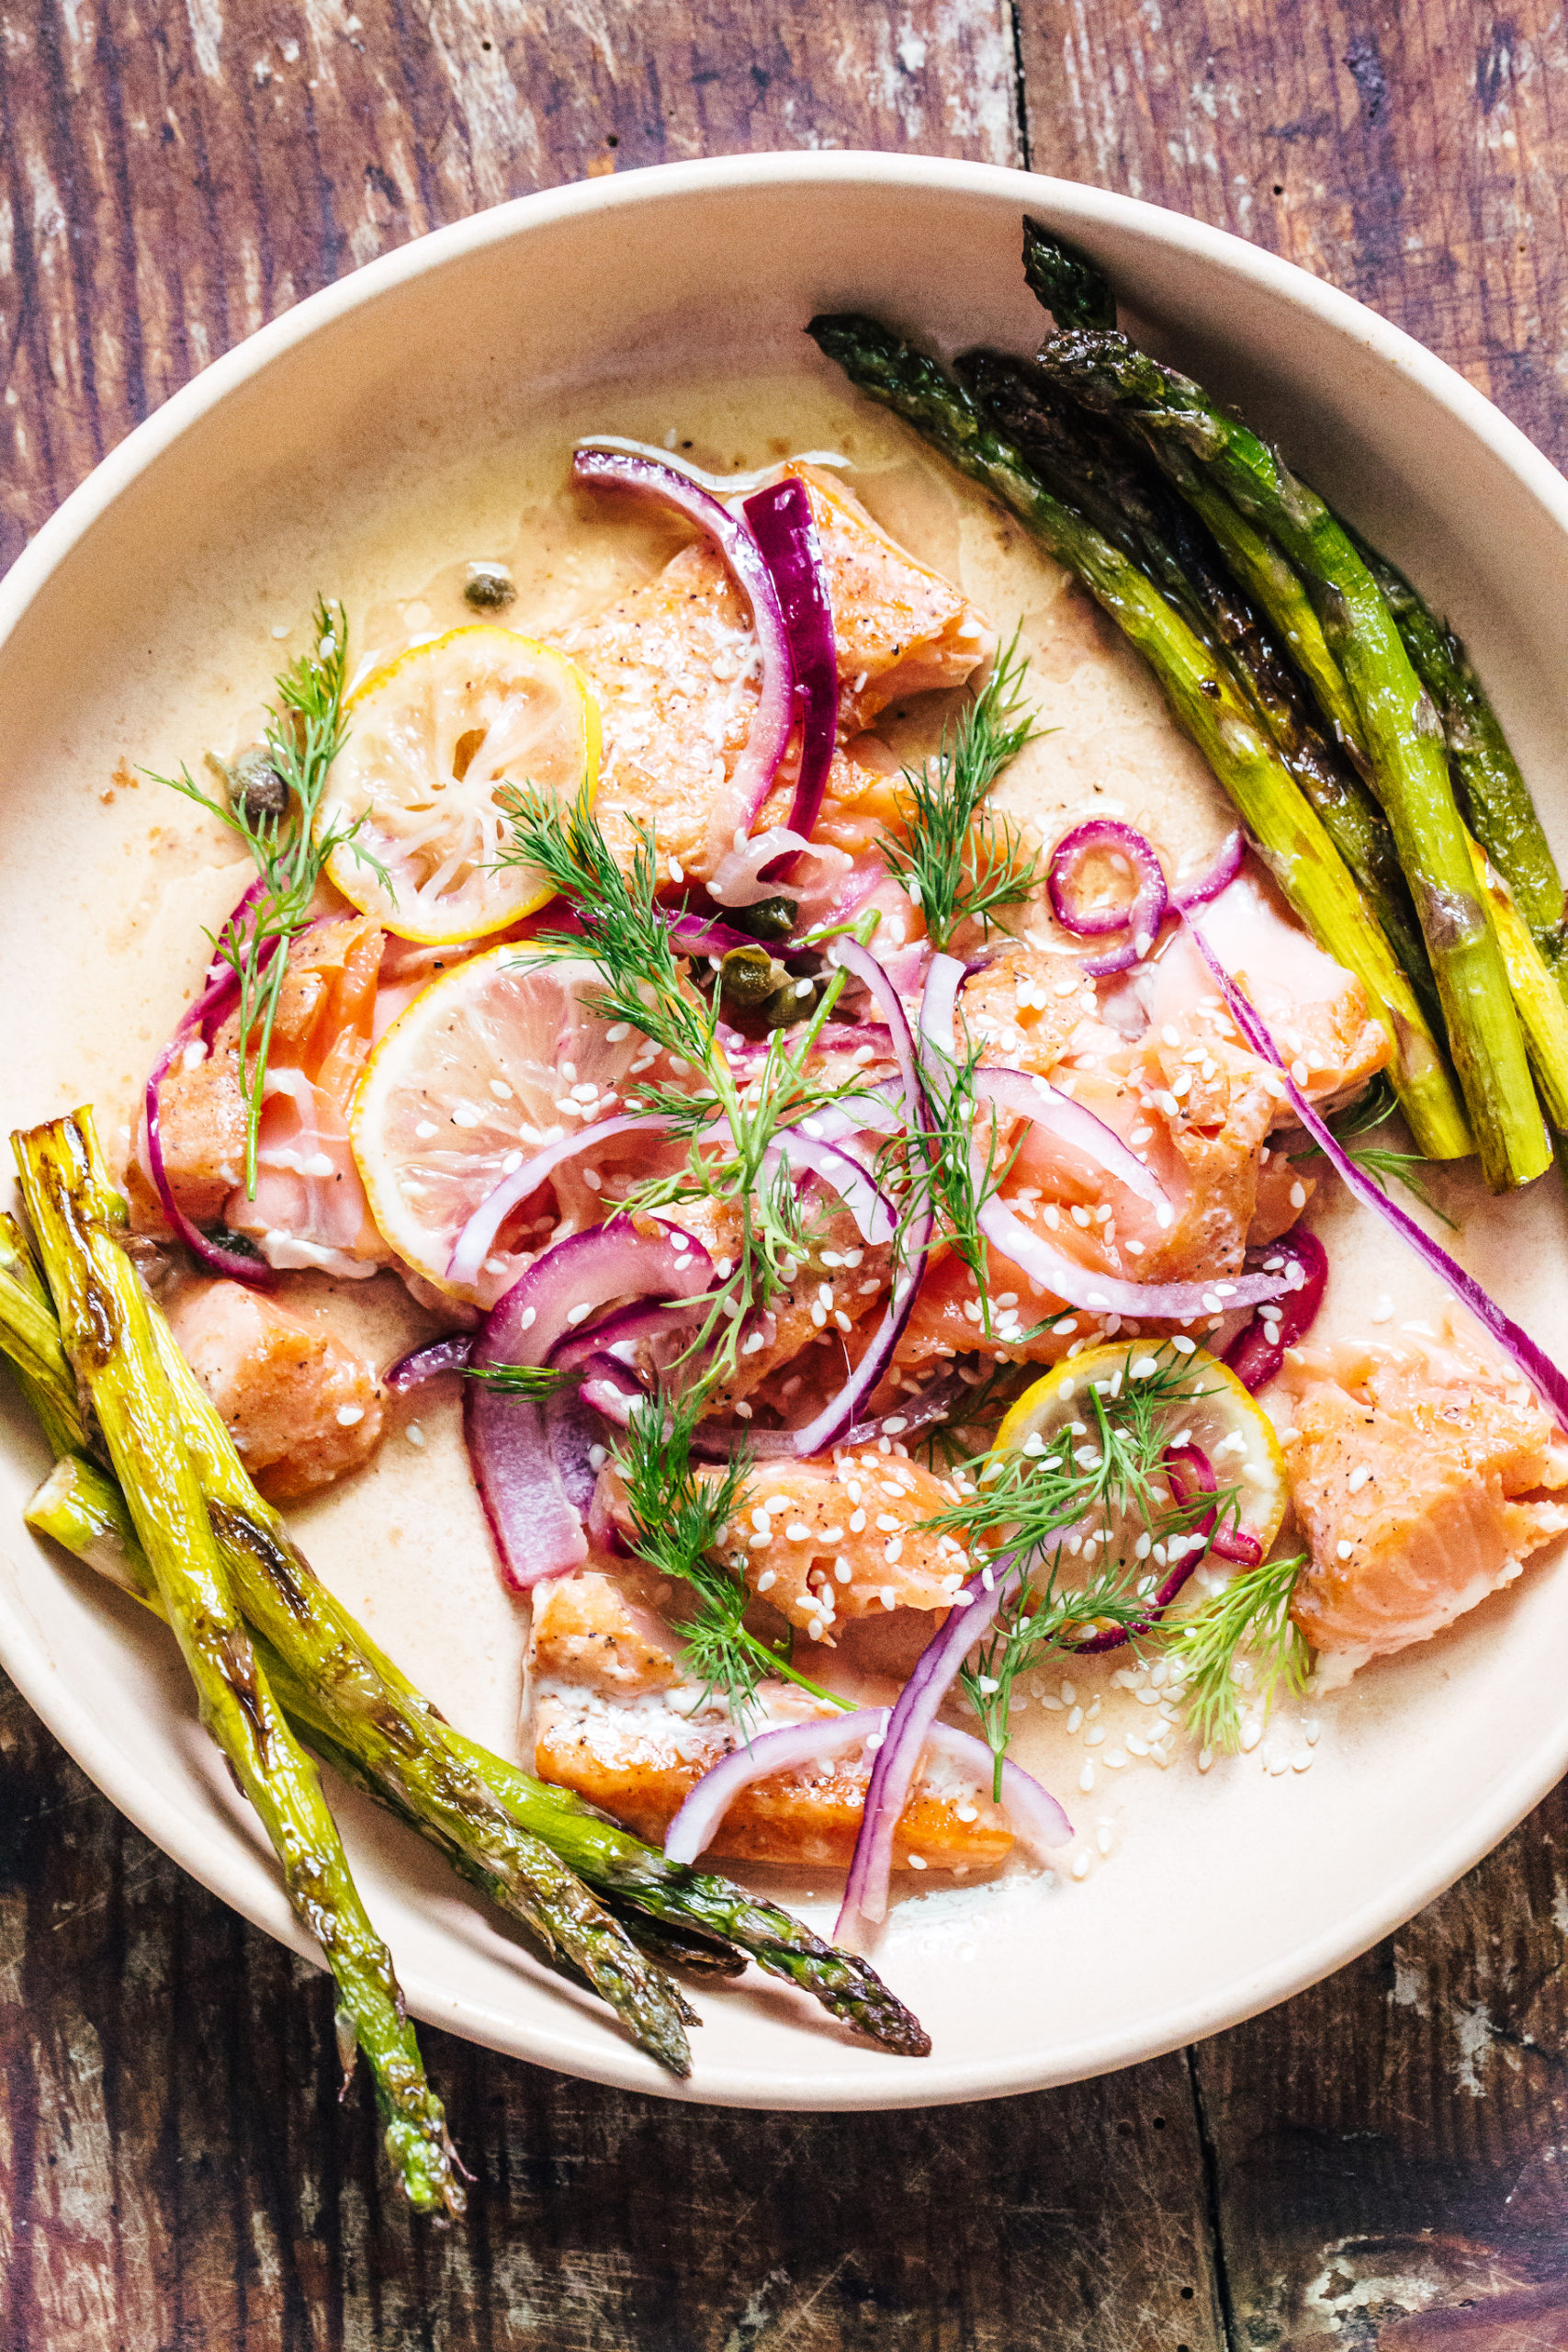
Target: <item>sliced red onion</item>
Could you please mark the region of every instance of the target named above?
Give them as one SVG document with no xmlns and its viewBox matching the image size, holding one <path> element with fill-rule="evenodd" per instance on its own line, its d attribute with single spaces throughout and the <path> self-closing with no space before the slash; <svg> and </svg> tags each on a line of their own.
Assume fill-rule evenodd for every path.
<svg viewBox="0 0 1568 2352">
<path fill-rule="evenodd" d="M 1131 1625 L 1111 1627 L 1071 1646 L 1076 1655 L 1101 1655 L 1124 1645 L 1133 1638 L 1146 1634 L 1180 1592 L 1208 1551 L 1232 1560 L 1244 1559 L 1247 1565 L 1257 1565 L 1261 1550 L 1254 1538 L 1231 1535 L 1232 1549 L 1224 1549 L 1216 1530 L 1217 1510 L 1212 1507 L 1204 1515 L 1167 1544 L 1168 1556 L 1171 1541 L 1180 1543 L 1181 1554 L 1151 1597 L 1147 1613 Z M 1212 1464 L 1202 1448 L 1187 1445 L 1167 1450 L 1163 1464 L 1175 1503 L 1181 1508 L 1200 1495 L 1214 1495 L 1218 1488 Z"/>
<path fill-rule="evenodd" d="M 871 1395 L 887 1371 L 913 1306 L 932 1243 L 935 1221 L 928 1198 L 924 1199 L 911 1224 L 881 1325 L 840 1390 L 807 1426 L 794 1432 L 794 1451 L 806 1459 L 841 1441 L 843 1432 L 854 1423 L 857 1408 Z M 918 1072 L 914 1046 L 901 1000 L 879 965 L 857 941 L 846 940 L 835 944 L 836 959 L 867 987 L 888 1023 L 893 1057 L 897 1067 L 903 1095 L 901 1108 L 904 1128 L 912 1133 L 927 1130 L 927 1108 Z"/>
<path fill-rule="evenodd" d="M 817 821 L 835 748 L 839 699 L 837 643 L 820 544 L 806 484 L 797 477 L 788 477 L 747 498 L 743 512 L 773 578 L 792 650 L 796 706 L 802 728 L 799 766 L 789 824 L 797 834 L 809 838 Z M 790 861 L 780 861 L 779 872 L 787 874 Z"/>
<path fill-rule="evenodd" d="M 1298 1345 L 1314 1320 L 1321 1305 L 1326 1283 L 1327 1259 L 1322 1242 L 1310 1229 L 1300 1227 L 1258 1254 L 1267 1271 L 1276 1258 L 1300 1273 L 1300 1282 L 1280 1301 L 1277 1317 L 1267 1321 L 1257 1316 L 1235 1337 L 1223 1360 L 1253 1395 L 1279 1374 L 1286 1350 Z"/>
<path fill-rule="evenodd" d="M 721 957 L 738 949 L 758 945 L 756 938 L 717 919 L 689 912 L 675 913 L 660 909 L 669 926 L 672 943 L 680 953 Z"/>
<path fill-rule="evenodd" d="M 834 1452 L 873 1445 L 885 1437 L 890 1441 L 915 1434 L 949 1418 L 962 1385 L 954 1375 L 934 1381 L 927 1389 L 910 1393 L 879 1415 L 852 1426 L 835 1441 Z M 739 1447 L 758 1460 L 798 1458 L 795 1433 L 788 1430 L 771 1430 L 706 1422 L 700 1424 L 693 1442 L 693 1452 L 706 1462 L 726 1461 Z"/>
<path fill-rule="evenodd" d="M 903 1132 L 897 1111 L 877 1089 L 867 1089 L 838 1102 L 831 1102 L 802 1118 L 792 1131 L 829 1144 L 869 1131 L 890 1135 Z M 885 1042 L 888 1033 L 884 1029 L 881 1033 Z"/>
<path fill-rule="evenodd" d="M 1259 1303 L 1286 1288 L 1286 1278 L 1251 1273 L 1205 1283 L 1143 1284 L 1092 1272 L 1037 1235 L 994 1192 L 988 1196 L 976 1151 L 976 1185 L 982 1201 L 977 1222 L 987 1239 L 1029 1275 L 1068 1306 L 1147 1319 L 1185 1321 Z M 953 958 L 941 955 L 932 959 L 920 1012 L 921 1061 L 931 1091 L 945 1091 L 954 1061 L 953 1015 L 964 967 Z"/>
<path fill-rule="evenodd" d="M 1063 1144 L 1101 1168 L 1134 1195 L 1156 1209 L 1170 1206 L 1169 1196 L 1151 1170 L 1139 1160 L 1121 1136 L 1084 1105 L 1032 1073 L 1008 1069 L 980 1068 L 976 1074 L 976 1090 L 981 1096 L 1020 1114 L 1051 1133 Z"/>
<path fill-rule="evenodd" d="M 571 1237 L 542 1253 L 499 1302 L 474 1340 L 474 1364 L 544 1364 L 558 1343 L 597 1308 L 614 1300 L 660 1295 L 689 1298 L 707 1289 L 714 1272 L 708 1253 L 686 1234 L 620 1215 L 595 1229 Z M 505 1575 L 518 1590 L 578 1566 L 588 1555 L 581 1518 L 569 1497 L 553 1453 L 545 1415 L 535 1401 L 508 1396 L 477 1381 L 467 1384 L 464 1401 L 465 1434 L 478 1487 Z"/>
<path fill-rule="evenodd" d="M 690 1865 L 711 1845 L 734 1798 L 757 1781 L 877 1742 L 870 1752 L 877 1754 L 889 1731 L 888 1711 L 872 1708 L 766 1731 L 728 1755 L 701 1777 L 671 1823 L 663 1848 L 667 1860 Z M 1002 1799 L 1020 1843 L 1041 1857 L 1069 1843 L 1074 1832 L 1062 1807 L 1037 1781 L 1008 1759 L 1002 1766 Z M 995 1766 L 991 1750 L 977 1737 L 941 1722 L 930 1724 L 924 1746 L 973 1770 L 980 1784 L 988 1789 Z"/>
<path fill-rule="evenodd" d="M 1292 1078 L 1267 1026 L 1203 937 L 1198 920 L 1190 914 L 1185 919 L 1225 999 L 1228 1009 L 1250 1046 L 1277 1068 L 1298 1123 L 1305 1129 L 1354 1196 L 1390 1225 L 1404 1243 L 1448 1284 L 1548 1404 L 1559 1425 L 1568 1430 L 1568 1377 L 1464 1269 L 1408 1215 L 1383 1193 L 1375 1180 L 1356 1164 Z"/>
<path fill-rule="evenodd" d="M 1021 1572 L 1014 1557 L 992 1572 L 989 1592 L 977 1576 L 963 1588 L 943 1624 L 922 1653 L 898 1698 L 873 1766 L 859 1831 L 833 1939 L 852 1951 L 863 1950 L 886 1917 L 895 1831 L 915 1778 L 921 1750 L 967 1652 L 985 1633 L 1002 1602 L 1017 1589 Z"/>
<path fill-rule="evenodd" d="M 860 1163 L 836 1145 L 812 1138 L 795 1126 L 780 1130 L 763 1156 L 766 1161 L 811 1171 L 839 1195 L 853 1218 L 863 1241 L 874 1245 L 889 1243 L 897 1230 L 897 1220 L 887 1196 Z"/>
<path fill-rule="evenodd" d="M 796 886 L 761 879 L 762 869 L 786 854 L 790 859 L 811 847 L 803 834 L 790 828 L 775 826 L 750 839 L 737 837 L 717 863 L 708 883 L 709 893 L 722 907 L 742 907 L 781 896 L 798 899 L 801 894 Z"/>
<path fill-rule="evenodd" d="M 618 1357 L 622 1349 L 646 1340 L 680 1332 L 696 1310 L 684 1299 L 659 1298 L 625 1306 L 592 1323 L 585 1322 L 554 1345 L 547 1359 L 553 1369 L 573 1370 L 599 1351 Z M 702 1248 L 688 1237 L 678 1235 L 684 1247 L 677 1250 L 677 1256 Z"/>
<path fill-rule="evenodd" d="M 581 1520 L 586 1520 L 592 1503 L 604 1453 L 598 1415 L 593 1409 L 585 1385 L 581 1394 L 562 1389 L 547 1398 L 544 1406 L 547 1440 L 551 1461 L 567 1499 Z M 592 1457 L 596 1452 L 601 1459 L 596 1463 Z"/>
<path fill-rule="evenodd" d="M 836 880 L 830 899 L 815 916 L 805 935 L 809 938 L 852 920 L 891 878 L 884 862 L 874 854 L 854 860 Z"/>
<path fill-rule="evenodd" d="M 469 1363 L 475 1338 L 473 1333 L 453 1333 L 426 1343 L 403 1357 L 384 1374 L 382 1385 L 389 1393 L 397 1396 L 406 1395 L 433 1378 L 462 1372 Z"/>
<path fill-rule="evenodd" d="M 1089 977 L 1106 977 L 1146 957 L 1167 914 L 1169 891 L 1153 846 L 1134 828 L 1111 819 L 1096 819 L 1074 827 L 1057 842 L 1047 869 L 1047 885 L 1054 914 L 1061 926 L 1078 936 L 1100 936 L 1124 931 L 1130 935 L 1123 946 L 1106 956 L 1084 960 L 1083 969 Z M 1125 856 L 1134 876 L 1134 896 L 1126 906 L 1082 911 L 1074 903 L 1070 894 L 1082 859 L 1099 850 Z"/>
<path fill-rule="evenodd" d="M 476 1287 L 485 1261 L 508 1215 L 528 1199 L 562 1162 L 637 1129 L 652 1139 L 669 1134 L 668 1122 L 635 1114 L 624 1114 L 596 1122 L 540 1148 L 491 1192 L 465 1225 L 448 1261 L 446 1280 L 470 1289 Z"/>
<path fill-rule="evenodd" d="M 790 639 L 773 575 L 750 531 L 728 506 L 682 472 L 644 455 L 585 443 L 573 453 L 573 479 L 580 486 L 615 488 L 682 514 L 709 535 L 750 607 L 761 667 L 760 695 L 748 737 L 726 788 L 717 796 L 705 846 L 716 862 L 729 846 L 736 832 L 747 834 L 768 795 L 786 749 L 794 718 L 794 673 Z"/>
<path fill-rule="evenodd" d="M 1246 843 L 1242 831 L 1237 828 L 1227 837 L 1207 874 L 1169 891 L 1169 904 L 1172 910 L 1183 912 L 1193 907 L 1210 903 L 1235 878 L 1243 864 Z"/>
<path fill-rule="evenodd" d="M 851 1052 L 863 1046 L 870 1046 L 879 1058 L 892 1059 L 888 1031 L 886 1024 L 867 1023 L 836 1023 L 829 1020 L 818 1033 L 817 1042 L 819 1053 Z M 749 1069 L 765 1061 L 772 1046 L 769 1039 L 751 1040 L 721 1025 L 717 1036 L 731 1065 Z"/>
</svg>

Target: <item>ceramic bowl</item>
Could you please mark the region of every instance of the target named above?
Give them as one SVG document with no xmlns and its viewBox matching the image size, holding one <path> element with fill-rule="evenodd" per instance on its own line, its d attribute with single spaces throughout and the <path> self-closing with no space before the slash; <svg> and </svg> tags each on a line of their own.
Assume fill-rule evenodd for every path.
<svg viewBox="0 0 1568 2352">
<path fill-rule="evenodd" d="M 1081 187 L 979 166 L 869 154 L 740 158 L 629 174 L 525 199 L 417 241 L 304 302 L 208 369 L 117 449 L 45 527 L 0 588 L 1 936 L 6 944 L 3 1106 L 6 1127 L 89 1096 L 125 1106 L 190 982 L 194 926 L 220 913 L 222 892 L 163 866 L 166 809 L 135 769 L 173 764 L 259 702 L 282 637 L 352 543 L 354 573 L 398 588 L 400 547 L 470 513 L 475 467 L 595 387 L 666 381 L 687 364 L 745 387 L 760 375 L 826 370 L 800 330 L 821 309 L 872 308 L 947 352 L 980 339 L 1028 350 L 1042 323 L 1019 271 L 1020 215 L 1027 209 L 1086 245 L 1112 273 L 1134 331 L 1242 404 L 1456 617 L 1494 690 L 1552 831 L 1568 847 L 1568 685 L 1558 642 L 1568 595 L 1568 490 L 1517 430 L 1447 367 L 1348 298 L 1237 240 L 1168 212 Z M 887 1936 L 883 1963 L 934 2034 L 928 2061 L 897 2060 L 842 2038 L 792 1996 L 762 1983 L 704 1996 L 695 2074 L 677 2091 L 583 2002 L 534 1968 L 415 1841 L 352 1801 L 342 1807 L 356 1866 L 416 2015 L 501 2051 L 604 2082 L 728 2104 L 809 2109 L 919 2105 L 1021 2091 L 1124 2065 L 1227 2026 L 1324 1975 L 1406 1918 L 1497 1843 L 1568 1763 L 1568 1579 L 1547 1560 L 1449 1637 L 1371 1675 L 1311 1751 L 1142 1777 L 1138 1804 L 1106 1792 L 1083 1809 L 1112 1812 L 1113 1861 L 1077 1883 L 1021 1876 L 906 1898 Z M 0 1441 L 0 1657 L 32 1704 L 103 1791 L 168 1854 L 254 1922 L 303 1951 L 266 1850 L 214 1759 L 161 1630 L 26 1534 L 19 1511 L 43 1465 L 36 1440 L 8 1399 Z M 400 1532 L 419 1571 L 378 1625 L 434 1687 L 468 1642 L 473 1728 L 502 1737 L 515 1694 L 491 1600 L 450 1563 L 443 1528 L 467 1499 L 440 1488 L 411 1502 Z M 1550 1188 L 1495 1208 L 1464 1196 L 1470 1261 L 1548 1345 L 1567 1345 L 1560 1202 Z M 371 1604 L 379 1577 L 351 1500 L 314 1512 L 307 1542 L 351 1602 Z M 1337 1260 L 1338 1296 L 1362 1313 L 1403 1311 L 1397 1244 L 1362 1232 Z M 793 1898 L 827 1921 L 829 1889 L 806 1882 Z"/>
</svg>

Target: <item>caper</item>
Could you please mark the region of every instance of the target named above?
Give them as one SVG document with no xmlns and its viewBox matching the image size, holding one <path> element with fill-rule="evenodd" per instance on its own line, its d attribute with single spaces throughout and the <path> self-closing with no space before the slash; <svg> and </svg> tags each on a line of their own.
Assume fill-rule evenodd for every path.
<svg viewBox="0 0 1568 2352">
<path fill-rule="evenodd" d="M 730 950 L 723 957 L 719 974 L 723 997 L 738 1011 L 752 1012 L 771 1000 L 787 979 L 782 966 L 761 944 Z"/>
<path fill-rule="evenodd" d="M 484 561 L 468 563 L 463 594 L 469 606 L 480 610 L 502 610 L 514 601 L 517 592 L 510 570 L 504 564 Z"/>
<path fill-rule="evenodd" d="M 795 902 L 781 895 L 757 901 L 748 906 L 725 910 L 725 921 L 758 939 L 781 939 L 789 935 L 796 922 Z"/>
<path fill-rule="evenodd" d="M 235 813 L 254 825 L 267 818 L 280 818 L 288 807 L 288 787 L 264 747 L 255 746 L 229 762 L 211 752 L 207 753 L 207 765 L 221 778 Z"/>
<path fill-rule="evenodd" d="M 796 978 L 785 973 L 780 983 L 752 1014 L 752 1021 L 765 1030 L 782 1029 L 797 1024 L 808 1019 L 826 990 L 830 976 L 824 972 L 809 978 Z"/>
</svg>

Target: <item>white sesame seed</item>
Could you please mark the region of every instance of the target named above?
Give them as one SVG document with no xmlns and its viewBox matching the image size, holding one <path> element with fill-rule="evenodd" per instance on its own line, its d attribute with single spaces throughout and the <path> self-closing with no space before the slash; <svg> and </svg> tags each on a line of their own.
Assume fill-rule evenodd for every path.
<svg viewBox="0 0 1568 2352">
<path fill-rule="evenodd" d="M 354 1426 L 363 1419 L 365 1408 L 361 1406 L 345 1404 L 337 1408 L 335 1417 L 338 1424 L 345 1428 Z"/>
</svg>

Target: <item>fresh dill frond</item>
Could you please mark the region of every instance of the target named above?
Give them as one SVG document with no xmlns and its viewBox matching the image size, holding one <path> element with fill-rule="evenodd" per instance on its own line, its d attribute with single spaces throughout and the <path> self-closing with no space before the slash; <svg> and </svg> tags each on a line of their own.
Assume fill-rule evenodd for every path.
<svg viewBox="0 0 1568 2352">
<path fill-rule="evenodd" d="M 947 1417 L 921 1434 L 914 1448 L 931 1470 L 948 1469 L 980 1455 L 984 1443 L 990 1440 L 1011 1404 L 1040 1376 L 1038 1365 L 1007 1360 L 982 1363 L 978 1380 L 964 1383 Z"/>
<path fill-rule="evenodd" d="M 1020 630 L 1016 629 L 984 685 L 942 738 L 935 757 L 903 774 L 907 840 L 886 839 L 881 846 L 885 861 L 922 911 L 930 937 L 938 950 L 945 950 L 954 931 L 966 920 L 978 920 L 987 928 L 998 909 L 1025 901 L 1035 886 L 1039 865 L 1010 820 L 992 814 L 984 804 L 1001 772 L 1039 732 L 1024 704 L 1021 686 L 1028 664 L 1020 650 Z"/>
<path fill-rule="evenodd" d="M 626 1021 L 676 1057 L 709 1073 L 716 1059 L 717 1009 L 702 1002 L 684 980 L 667 922 L 659 906 L 655 838 L 651 828 L 637 820 L 629 872 L 615 858 L 584 794 L 566 806 L 535 785 L 511 788 L 500 797 L 512 821 L 512 842 L 498 864 L 535 866 L 572 904 L 582 925 L 582 936 L 557 932 L 541 935 L 538 946 L 588 956 L 598 965 L 602 983 L 594 1009 L 612 1023 Z"/>
<path fill-rule="evenodd" d="M 277 678 L 265 737 L 265 759 L 252 767 L 252 786 L 220 800 L 201 790 L 186 768 L 178 777 L 155 778 L 202 807 L 243 840 L 264 887 L 255 899 L 212 937 L 216 959 L 232 970 L 238 982 L 239 1082 L 245 1107 L 245 1187 L 248 1197 L 255 1195 L 257 1142 L 268 1061 L 289 945 L 309 922 L 310 905 L 329 859 L 344 845 L 390 889 L 385 867 L 354 839 L 363 820 L 315 830 L 329 770 L 344 739 L 343 709 L 347 658 L 347 624 L 344 607 L 318 597 L 313 618 L 316 646 Z"/>
<path fill-rule="evenodd" d="M 480 1365 L 470 1364 L 463 1367 L 463 1376 L 500 1394 L 536 1401 L 545 1399 L 569 1385 L 578 1383 L 580 1372 L 547 1365 L 498 1363 Z"/>
<path fill-rule="evenodd" d="M 878 1155 L 878 1177 L 891 1182 L 901 1170 L 908 1180 L 900 1208 L 899 1247 L 926 1206 L 936 1216 L 942 1236 L 968 1269 L 976 1283 L 984 1336 L 992 1337 L 988 1247 L 980 1225 L 981 1212 L 1005 1182 L 1021 1144 L 1004 1149 L 999 1122 L 979 1100 L 976 1079 L 984 1049 L 982 1041 L 967 1046 L 961 1059 L 953 1059 L 929 1040 L 922 1048 L 931 1125 L 888 1141 Z M 976 1154 L 973 1139 L 982 1123 L 987 1138 L 983 1159 Z"/>
<path fill-rule="evenodd" d="M 1225 1588 L 1190 1616 L 1169 1627 L 1168 1657 L 1186 1686 L 1185 1721 L 1201 1747 L 1233 1751 L 1239 1744 L 1246 1703 L 1257 1704 L 1266 1717 L 1281 1686 L 1298 1696 L 1304 1688 L 1312 1659 L 1309 1645 L 1290 1614 L 1290 1602 L 1307 1555 L 1300 1554 L 1238 1572 Z M 1251 1652 L 1258 1661 L 1258 1679 L 1245 1701 L 1235 1670 L 1243 1651 Z"/>
<path fill-rule="evenodd" d="M 692 1442 L 701 1408 L 694 1389 L 675 1394 L 660 1391 L 635 1412 L 611 1459 L 626 1487 L 635 1552 L 660 1576 L 683 1585 L 694 1597 L 694 1611 L 680 1627 L 686 1664 L 703 1681 L 705 1694 L 719 1696 L 731 1714 L 743 1723 L 763 1679 L 780 1676 L 841 1708 L 850 1703 L 829 1693 L 793 1667 L 786 1650 L 773 1650 L 743 1622 L 752 1599 L 743 1580 L 744 1555 L 721 1552 L 727 1529 L 737 1513 L 752 1464 L 744 1450 L 735 1452 L 720 1474 L 704 1478 L 692 1464 Z"/>
<path fill-rule="evenodd" d="M 1397 1114 L 1398 1104 L 1386 1072 L 1379 1072 L 1356 1103 L 1328 1117 L 1326 1123 L 1350 1159 L 1373 1178 L 1386 1193 L 1391 1182 L 1398 1183 L 1451 1231 L 1455 1222 L 1439 1206 L 1416 1171 L 1429 1165 L 1423 1155 L 1359 1141 Z M 1291 1155 L 1292 1164 L 1322 1157 L 1318 1146 L 1311 1145 Z"/>
<path fill-rule="evenodd" d="M 1001 1602 L 989 1634 L 960 1669 L 959 1680 L 978 1719 L 980 1734 L 993 1753 L 993 1798 L 1000 1803 L 1002 1769 L 1010 1739 L 1011 1703 L 1015 1680 L 1036 1668 L 1049 1652 L 1062 1648 L 1064 1635 L 1073 1631 L 1076 1639 L 1089 1623 L 1140 1630 L 1147 1617 L 1148 1599 L 1128 1591 L 1124 1581 L 1112 1571 L 1102 1572 L 1096 1580 L 1065 1590 L 1057 1589 L 1055 1568 L 1045 1587 L 1022 1581 Z"/>
</svg>

